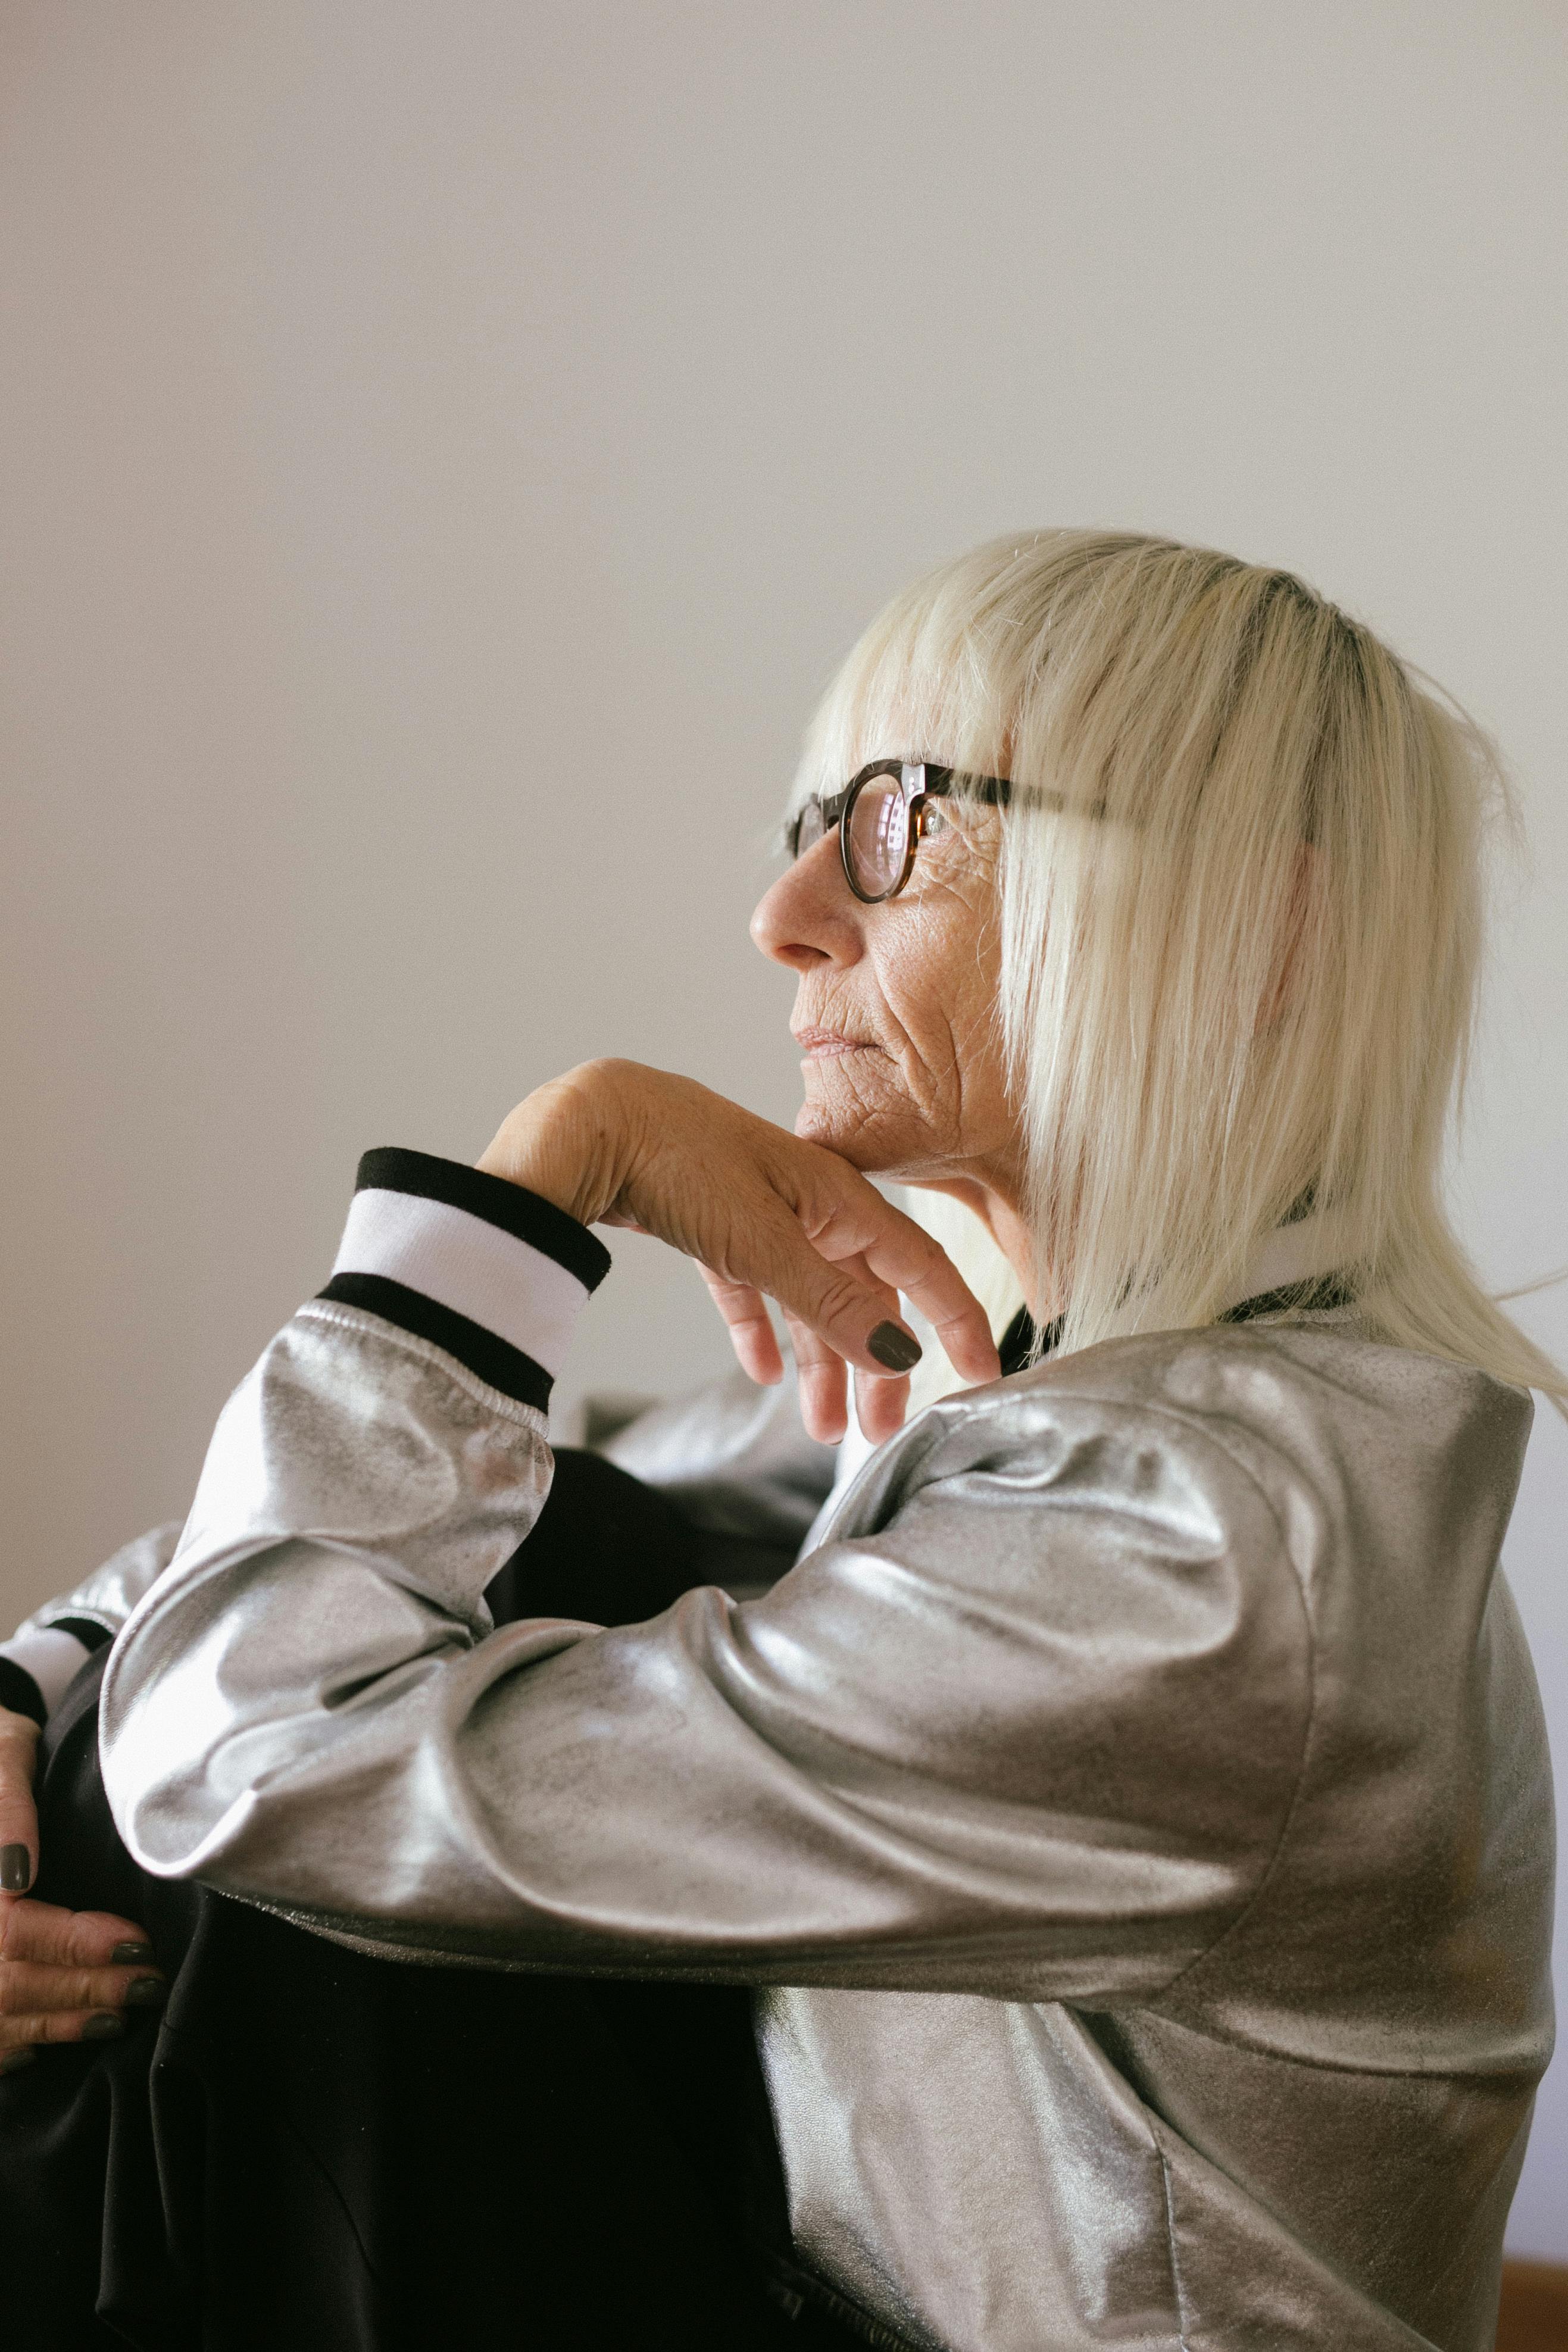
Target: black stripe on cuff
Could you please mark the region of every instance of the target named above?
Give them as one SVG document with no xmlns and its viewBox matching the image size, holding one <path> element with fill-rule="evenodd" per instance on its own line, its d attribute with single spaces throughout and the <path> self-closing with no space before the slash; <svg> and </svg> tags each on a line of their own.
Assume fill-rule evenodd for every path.
<svg viewBox="0 0 1568 2352">
<path fill-rule="evenodd" d="M 40 1688 L 33 1675 L 14 1660 L 0 1656 L 0 1706 L 16 1714 L 29 1717 L 42 1728 L 47 1727 L 47 1712 Z"/>
<path fill-rule="evenodd" d="M 67 1633 L 78 1641 L 89 1654 L 110 1643 L 113 1637 L 110 1630 L 97 1621 L 68 1614 L 50 1621 L 48 1630 Z"/>
<path fill-rule="evenodd" d="M 469 1318 L 407 1286 L 381 1275 L 351 1272 L 335 1275 L 317 1297 L 361 1308 L 440 1348 L 492 1387 L 520 1402 L 547 1412 L 552 1382 L 551 1375 L 534 1360 Z"/>
<path fill-rule="evenodd" d="M 491 1173 L 435 1156 L 394 1146 L 367 1150 L 359 1163 L 356 1190 L 384 1190 L 433 1200 L 463 1210 L 532 1245 L 571 1273 L 591 1293 L 612 1265 L 610 1253 L 583 1223 L 551 1202 Z"/>
</svg>

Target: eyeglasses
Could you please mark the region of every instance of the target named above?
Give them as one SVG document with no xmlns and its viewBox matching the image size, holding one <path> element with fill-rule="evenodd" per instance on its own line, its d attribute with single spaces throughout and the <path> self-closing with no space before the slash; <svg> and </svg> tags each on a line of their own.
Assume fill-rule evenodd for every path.
<svg viewBox="0 0 1568 2352">
<path fill-rule="evenodd" d="M 796 860 L 837 825 L 843 869 L 850 889 L 864 904 L 879 904 L 899 894 L 910 881 L 920 843 L 942 822 L 934 802 L 956 792 L 986 806 L 1007 805 L 1013 792 L 1008 780 L 977 776 L 932 763 L 883 760 L 862 768 L 838 794 L 813 796 L 797 811 L 785 828 L 785 847 Z"/>
</svg>

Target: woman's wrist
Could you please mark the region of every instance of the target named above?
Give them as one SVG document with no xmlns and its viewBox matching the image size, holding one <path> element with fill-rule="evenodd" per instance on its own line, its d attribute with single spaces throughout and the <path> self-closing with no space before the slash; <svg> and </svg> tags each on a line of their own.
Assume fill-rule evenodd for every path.
<svg viewBox="0 0 1568 2352">
<path fill-rule="evenodd" d="M 607 1214 L 626 1183 L 629 1163 L 629 1129 L 625 1087 L 616 1084 L 619 1063 L 603 1060 L 586 1063 L 538 1088 L 512 1110 L 476 1165 L 548 1201 L 587 1226 Z"/>
</svg>

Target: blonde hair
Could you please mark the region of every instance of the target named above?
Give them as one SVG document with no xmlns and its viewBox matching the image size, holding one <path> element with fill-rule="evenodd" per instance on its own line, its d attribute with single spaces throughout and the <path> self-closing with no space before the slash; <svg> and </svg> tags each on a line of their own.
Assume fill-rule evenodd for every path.
<svg viewBox="0 0 1568 2352">
<path fill-rule="evenodd" d="M 796 794 L 832 789 L 871 757 L 928 755 L 974 773 L 1010 775 L 1016 796 L 1000 818 L 1001 1033 L 1025 1129 L 1039 1291 L 1061 1305 L 1064 1350 L 1138 1330 L 1204 1326 L 1216 1318 L 1264 1240 L 1306 1203 L 1324 1213 L 1364 1325 L 1390 1342 L 1476 1366 L 1568 1403 L 1568 1381 L 1482 1291 L 1441 1206 L 1442 1159 L 1470 1043 L 1483 926 L 1482 837 L 1487 818 L 1509 808 L 1496 751 L 1466 716 L 1364 627 L 1289 573 L 1143 535 L 1061 530 L 997 541 L 942 567 L 893 601 L 853 649 L 809 732 Z M 944 1207 L 924 1215 L 1002 1315 L 1016 1298 L 974 1222 Z"/>
</svg>

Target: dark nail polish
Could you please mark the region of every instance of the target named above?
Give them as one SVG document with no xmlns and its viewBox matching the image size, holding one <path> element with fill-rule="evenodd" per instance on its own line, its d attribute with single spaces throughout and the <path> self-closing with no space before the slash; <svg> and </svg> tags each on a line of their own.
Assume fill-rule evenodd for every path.
<svg viewBox="0 0 1568 2352">
<path fill-rule="evenodd" d="M 123 2020 L 112 2012 L 100 2012 L 89 2018 L 82 2028 L 80 2038 L 85 2041 L 104 2041 L 121 2036 L 124 2031 Z"/>
<path fill-rule="evenodd" d="M 127 1941 L 116 1945 L 111 1950 L 110 1962 L 116 1965 L 134 1965 L 151 1962 L 155 1958 L 153 1948 L 146 1942 Z"/>
<path fill-rule="evenodd" d="M 37 2053 L 31 2045 L 22 2045 L 0 2054 L 0 2075 L 12 2074 L 35 2063 Z"/>
<path fill-rule="evenodd" d="M 30 1852 L 25 1844 L 18 1843 L 0 1847 L 0 1890 L 15 1894 L 25 1894 L 31 1883 L 32 1870 Z"/>
<path fill-rule="evenodd" d="M 869 1351 L 882 1366 L 895 1373 L 906 1373 L 921 1360 L 922 1352 L 920 1343 L 911 1335 L 891 1321 L 884 1321 L 872 1331 L 867 1343 Z"/>
<path fill-rule="evenodd" d="M 160 1976 L 143 1976 L 132 1980 L 122 1998 L 127 2007 L 149 2007 L 162 2002 L 167 1992 L 166 1983 Z"/>
</svg>

